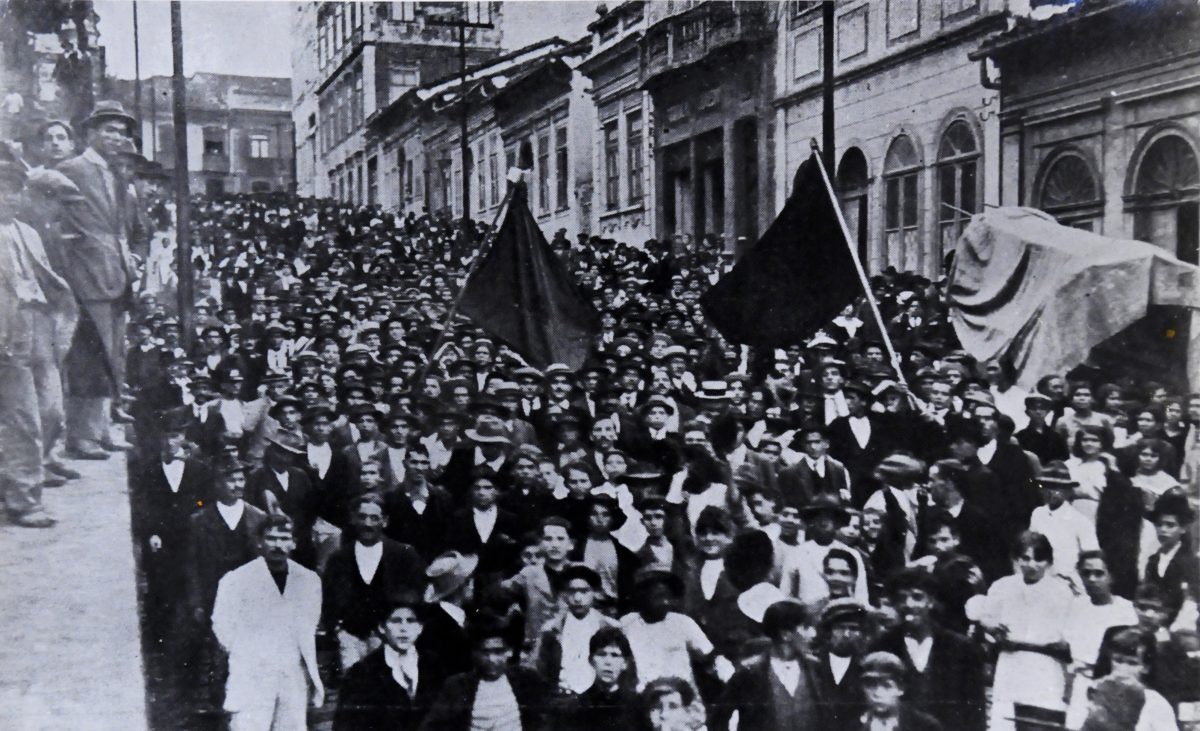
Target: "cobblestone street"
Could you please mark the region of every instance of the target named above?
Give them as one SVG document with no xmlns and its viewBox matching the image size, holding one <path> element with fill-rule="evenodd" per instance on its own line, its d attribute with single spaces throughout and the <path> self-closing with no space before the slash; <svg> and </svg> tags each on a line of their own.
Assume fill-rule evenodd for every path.
<svg viewBox="0 0 1200 731">
<path fill-rule="evenodd" d="M 125 459 L 117 455 L 104 462 L 71 462 L 84 478 L 45 493 L 44 504 L 61 522 L 50 530 L 19 529 L 0 522 L 0 581 L 5 599 L 0 605 L 0 624 L 8 629 L 6 640 L 0 647 L 0 727 L 8 731 L 137 731 L 147 729 L 136 594 L 135 564 L 130 542 L 130 520 Z"/>
</svg>

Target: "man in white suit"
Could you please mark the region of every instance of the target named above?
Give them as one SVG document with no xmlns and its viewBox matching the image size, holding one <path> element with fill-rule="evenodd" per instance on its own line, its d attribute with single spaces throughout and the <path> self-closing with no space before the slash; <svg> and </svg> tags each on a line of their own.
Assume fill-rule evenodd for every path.
<svg viewBox="0 0 1200 731">
<path fill-rule="evenodd" d="M 317 708 L 323 703 L 324 689 L 319 677 L 315 647 L 315 634 L 320 617 L 322 603 L 320 579 L 317 574 L 288 559 L 295 546 L 292 521 L 284 515 L 269 515 L 260 528 L 260 557 L 226 574 L 219 582 L 212 617 L 213 633 L 230 657 L 224 709 L 231 714 L 231 731 L 301 731 L 306 728 L 306 703 L 309 681 L 312 686 L 312 705 Z"/>
</svg>

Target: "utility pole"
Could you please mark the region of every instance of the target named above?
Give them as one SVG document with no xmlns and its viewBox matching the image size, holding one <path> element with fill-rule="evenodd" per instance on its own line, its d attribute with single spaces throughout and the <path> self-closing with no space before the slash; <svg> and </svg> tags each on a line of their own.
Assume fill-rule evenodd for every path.
<svg viewBox="0 0 1200 731">
<path fill-rule="evenodd" d="M 822 151 L 826 168 L 835 180 L 835 158 L 836 152 L 835 137 L 834 90 L 834 2 L 828 0 L 822 4 L 822 72 L 823 76 L 822 93 L 823 102 L 822 125 L 823 132 Z"/>
<path fill-rule="evenodd" d="M 190 348 L 194 335 L 193 319 L 194 289 L 190 231 L 190 199 L 188 161 L 186 99 L 183 57 L 181 9 L 180 0 L 171 0 L 171 31 L 173 67 L 172 92 L 175 153 L 174 178 L 176 213 L 176 246 L 177 296 L 178 312 L 185 348 Z"/>
<path fill-rule="evenodd" d="M 467 97 L 467 67 L 466 32 L 468 28 L 479 29 L 493 29 L 490 0 L 475 0 L 461 3 L 451 17 L 433 15 L 426 17 L 426 23 L 433 26 L 457 27 L 459 34 L 459 51 L 460 81 L 459 106 L 462 204 L 463 208 L 462 223 L 463 246 L 470 244 L 472 231 L 470 215 L 470 170 L 469 121 L 470 109 Z"/>
<path fill-rule="evenodd" d="M 144 141 L 142 131 L 142 94 L 140 70 L 140 48 L 138 14 L 138 5 L 137 0 L 132 0 L 132 14 L 135 63 L 134 110 L 134 115 L 137 121 L 138 131 L 137 138 L 139 142 L 139 152 L 144 153 Z"/>
</svg>

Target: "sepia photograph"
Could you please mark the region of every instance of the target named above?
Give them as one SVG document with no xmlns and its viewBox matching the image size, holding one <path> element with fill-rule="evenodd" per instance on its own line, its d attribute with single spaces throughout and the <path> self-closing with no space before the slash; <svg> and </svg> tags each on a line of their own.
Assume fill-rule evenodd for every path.
<svg viewBox="0 0 1200 731">
<path fill-rule="evenodd" d="M 1200 2 L 1196 0 L 0 0 L 0 627 L 0 731 L 1200 731 Z"/>
</svg>

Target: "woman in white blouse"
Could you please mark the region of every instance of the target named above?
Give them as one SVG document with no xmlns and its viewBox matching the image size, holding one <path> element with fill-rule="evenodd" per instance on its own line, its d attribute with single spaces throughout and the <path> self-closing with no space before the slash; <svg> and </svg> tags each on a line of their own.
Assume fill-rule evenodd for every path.
<svg viewBox="0 0 1200 731">
<path fill-rule="evenodd" d="M 1073 495 L 1072 506 L 1094 522 L 1100 498 L 1108 482 L 1108 473 L 1116 469 L 1115 458 L 1108 452 L 1111 448 L 1111 435 L 1105 428 L 1093 425 L 1081 425 L 1076 433 L 1072 450 L 1072 457 L 1065 462 L 1073 480 L 1079 483 Z"/>
<path fill-rule="evenodd" d="M 1074 596 L 1066 581 L 1047 573 L 1053 562 L 1053 553 L 1049 541 L 1039 533 L 1028 531 L 1017 538 L 1013 553 L 1015 573 L 995 581 L 986 595 L 973 597 L 966 604 L 966 617 L 978 623 L 996 643 L 1000 651 L 993 682 L 990 730 L 1014 729 L 1014 703 L 1060 710 L 1065 707 L 1066 669 L 1070 654 L 1064 634 L 1065 625 Z"/>
</svg>

